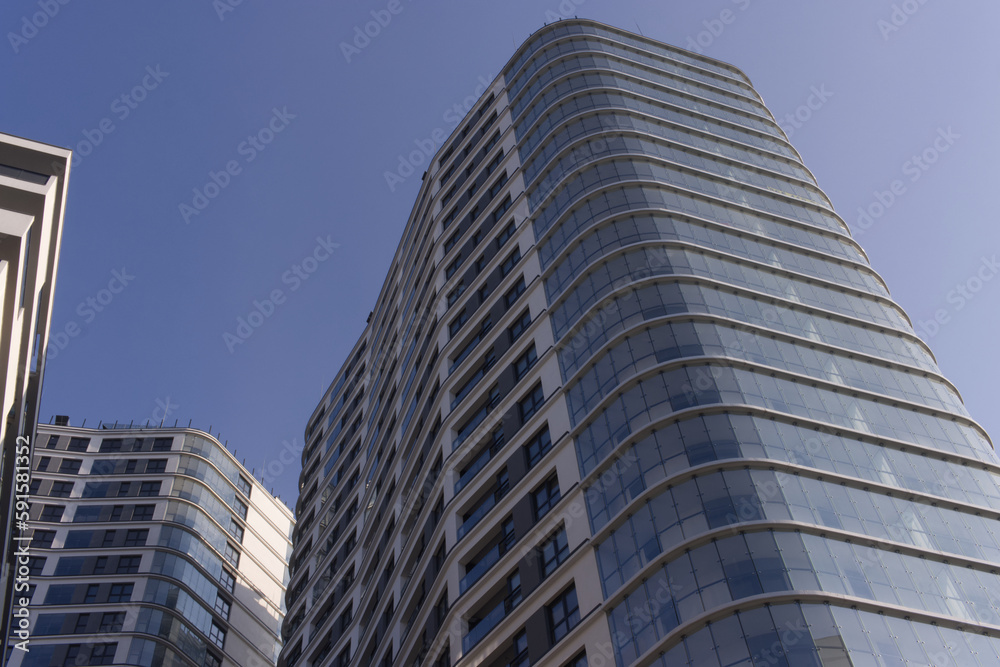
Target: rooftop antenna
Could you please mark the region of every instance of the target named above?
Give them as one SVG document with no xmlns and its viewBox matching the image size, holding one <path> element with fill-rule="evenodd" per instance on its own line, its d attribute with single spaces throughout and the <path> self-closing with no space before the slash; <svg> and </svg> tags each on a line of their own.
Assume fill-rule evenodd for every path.
<svg viewBox="0 0 1000 667">
<path fill-rule="evenodd" d="M 636 20 L 636 25 L 637 29 L 640 34 L 640 35 L 644 36 L 640 27 L 639 26 L 638 22 Z"/>
</svg>

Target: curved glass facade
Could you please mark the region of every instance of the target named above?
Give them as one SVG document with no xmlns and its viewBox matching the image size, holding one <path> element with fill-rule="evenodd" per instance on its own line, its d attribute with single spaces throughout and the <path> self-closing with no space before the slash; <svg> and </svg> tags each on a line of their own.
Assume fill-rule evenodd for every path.
<svg viewBox="0 0 1000 667">
<path fill-rule="evenodd" d="M 526 41 L 434 157 L 366 330 L 307 424 L 282 667 L 358 664 L 510 667 L 531 665 L 796 666 L 995 664 L 1000 653 L 1000 464 L 988 437 L 972 416 L 746 77 L 729 65 L 587 20 L 566 20 L 545 27 Z M 472 187 L 455 203 L 457 183 Z"/>
<path fill-rule="evenodd" d="M 34 461 L 35 499 L 57 509 L 40 516 L 33 538 L 32 602 L 41 634 L 29 652 L 13 651 L 12 667 L 51 667 L 69 664 L 177 665 L 187 667 L 227 667 L 274 664 L 281 649 L 280 629 L 293 521 L 290 511 L 264 489 L 218 440 L 191 429 L 89 430 L 64 426 L 41 426 L 48 448 L 38 451 Z M 74 461 L 72 466 L 48 464 L 52 458 Z"/>
<path fill-rule="evenodd" d="M 774 615 L 780 609 L 802 628 L 823 627 L 815 642 L 773 643 L 774 664 L 865 664 L 865 651 L 890 646 L 877 635 L 866 646 L 836 627 L 848 621 L 846 610 L 820 606 L 759 609 L 759 598 L 790 592 L 829 593 L 891 607 L 899 624 L 899 607 L 997 628 L 996 582 L 990 568 L 948 564 L 947 554 L 1000 563 L 998 519 L 980 514 L 997 506 L 998 488 L 992 444 L 975 424 L 865 260 L 852 247 L 810 227 L 845 233 L 843 222 L 822 211 L 829 202 L 799 169 L 769 153 L 775 146 L 722 127 L 720 121 L 780 137 L 776 124 L 752 102 L 736 102 L 733 89 L 708 93 L 706 76 L 694 85 L 677 85 L 677 64 L 651 75 L 654 59 L 581 37 L 560 42 L 554 39 L 513 81 L 520 96 L 521 128 L 547 117 L 528 139 L 528 177 L 536 188 L 527 195 L 542 253 L 553 334 L 566 386 L 565 396 L 586 494 L 616 664 L 624 667 L 668 651 L 662 664 L 760 664 L 758 628 L 783 627 Z M 732 205 L 773 216 L 767 226 L 734 223 Z M 901 555 L 889 545 L 852 546 L 852 534 L 907 545 L 919 553 Z M 688 475 L 684 471 L 716 461 L 736 466 L 743 459 L 750 468 Z M 691 623 L 717 607 L 729 613 L 708 632 Z M 790 531 L 789 523 L 847 532 L 846 539 Z M 635 286 L 653 276 L 692 275 L 704 280 Z M 942 451 L 987 464 L 970 478 L 968 465 L 934 456 Z M 682 190 L 692 204 L 707 199 L 712 207 L 686 207 L 662 185 Z M 774 472 L 768 460 L 794 466 L 794 474 Z M 774 526 L 733 535 L 743 523 Z M 690 416 L 691 408 L 712 406 L 713 416 Z M 682 363 L 685 357 L 717 357 L 725 361 Z M 753 598 L 758 610 L 739 610 L 743 598 Z M 768 295 L 769 318 L 760 314 L 761 294 Z M 941 495 L 964 506 L 938 507 Z M 748 646 L 722 646 L 743 635 Z M 705 321 L 706 313 L 733 319 Z M 828 482 L 813 469 L 838 476 Z M 714 225 L 680 217 L 692 214 Z"/>
</svg>

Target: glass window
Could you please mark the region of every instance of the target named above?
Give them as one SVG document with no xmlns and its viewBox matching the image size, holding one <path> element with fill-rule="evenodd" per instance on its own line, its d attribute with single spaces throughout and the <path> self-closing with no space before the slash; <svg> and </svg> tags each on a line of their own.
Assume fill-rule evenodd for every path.
<svg viewBox="0 0 1000 667">
<path fill-rule="evenodd" d="M 29 569 L 29 574 L 32 576 L 40 576 L 44 567 L 46 561 L 46 557 L 33 557 L 29 557 L 28 565 Z M 59 565 L 63 559 L 60 559 Z"/>
<path fill-rule="evenodd" d="M 157 507 L 154 505 L 136 505 L 132 510 L 132 521 L 153 521 L 153 510 Z"/>
<path fill-rule="evenodd" d="M 553 643 L 558 642 L 580 622 L 580 615 L 575 586 L 567 590 L 547 607 Z"/>
<path fill-rule="evenodd" d="M 565 529 L 562 529 L 541 546 L 543 578 L 549 576 L 561 563 L 565 561 L 569 554 L 567 537 Z"/>
<path fill-rule="evenodd" d="M 110 487 L 110 483 L 106 482 L 89 482 L 85 484 L 81 497 L 85 498 L 106 497 Z"/>
<path fill-rule="evenodd" d="M 525 630 L 521 630 L 513 637 L 513 645 L 515 656 L 509 663 L 509 667 L 530 667 L 530 662 L 528 648 L 528 642 Z"/>
<path fill-rule="evenodd" d="M 508 329 L 512 343 L 518 339 L 528 327 L 531 323 L 530 312 L 526 310 L 522 314 Z"/>
<path fill-rule="evenodd" d="M 107 438 L 102 440 L 99 450 L 101 452 L 121 452 L 123 447 L 123 439 L 120 438 L 108 439 Z"/>
<path fill-rule="evenodd" d="M 214 607 L 216 612 L 218 612 L 225 620 L 229 619 L 231 608 L 231 602 L 229 601 L 220 594 L 218 594 L 216 600 Z"/>
<path fill-rule="evenodd" d="M 71 494 L 74 486 L 74 482 L 53 482 L 51 490 L 49 494 L 52 497 L 69 497 Z"/>
<path fill-rule="evenodd" d="M 496 238 L 497 250 L 501 249 L 514 235 L 516 228 L 513 221 L 511 221 Z"/>
<path fill-rule="evenodd" d="M 230 527 L 229 531 L 238 541 L 242 542 L 244 535 L 244 529 L 236 520 L 231 518 L 230 521 Z"/>
<path fill-rule="evenodd" d="M 32 548 L 51 548 L 55 535 L 55 531 L 43 530 L 36 530 L 32 533 L 32 540 L 31 544 Z M 68 545 L 67 543 L 67 548 L 72 548 Z M 67 537 L 67 542 L 69 541 Z"/>
<path fill-rule="evenodd" d="M 117 584 L 112 584 L 107 602 L 111 603 L 122 602 L 127 602 L 131 600 L 134 585 L 130 583 L 115 583 Z"/>
<path fill-rule="evenodd" d="M 244 502 L 238 498 L 233 501 L 232 505 L 233 509 L 239 517 L 245 520 L 247 516 L 248 510 L 248 505 Z"/>
<path fill-rule="evenodd" d="M 41 614 L 36 619 L 32 630 L 32 634 L 40 636 L 63 634 L 62 628 L 67 614 Z M 22 661 L 23 665 L 29 664 Z"/>
<path fill-rule="evenodd" d="M 121 556 L 117 566 L 116 573 L 121 574 L 130 574 L 138 572 L 142 556 L 134 555 L 132 556 Z"/>
<path fill-rule="evenodd" d="M 452 338 L 456 336 L 468 318 L 467 308 L 463 308 L 451 322 L 449 325 L 449 333 Z"/>
<path fill-rule="evenodd" d="M 142 482 L 140 488 L 138 495 L 141 497 L 145 497 L 156 496 L 160 494 L 161 485 L 161 481 L 151 481 L 147 482 Z"/>
<path fill-rule="evenodd" d="M 524 377 L 537 361 L 537 352 L 533 343 L 530 348 L 526 351 L 515 361 L 514 365 L 516 380 L 519 381 Z"/>
<path fill-rule="evenodd" d="M 226 631 L 217 624 L 213 622 L 210 629 L 209 634 L 210 639 L 220 648 L 224 647 Z"/>
<path fill-rule="evenodd" d="M 536 522 L 545 516 L 560 499 L 560 493 L 557 476 L 552 476 L 536 490 L 532 494 Z"/>
<path fill-rule="evenodd" d="M 456 219 L 459 211 L 457 206 L 451 209 L 447 215 L 442 221 L 442 228 L 445 229 Z"/>
<path fill-rule="evenodd" d="M 43 505 L 41 513 L 39 517 L 39 521 L 48 522 L 60 522 L 62 518 L 65 507 L 64 506 L 50 505 Z"/>
<path fill-rule="evenodd" d="M 148 529 L 131 529 L 127 531 L 124 546 L 145 546 L 148 535 Z"/>
<path fill-rule="evenodd" d="M 79 452 L 86 452 L 89 446 L 90 438 L 76 437 L 71 438 L 67 448 L 68 451 Z"/>
<path fill-rule="evenodd" d="M 501 276 L 505 277 L 511 273 L 521 258 L 520 248 L 515 248 L 515 250 L 505 259 L 501 265 Z"/>
<path fill-rule="evenodd" d="M 450 279 L 457 271 L 461 264 L 463 258 L 459 254 L 446 268 L 446 279 Z"/>
<path fill-rule="evenodd" d="M 224 554 L 225 559 L 231 564 L 238 568 L 240 554 L 236 547 L 227 542 Z"/>
<path fill-rule="evenodd" d="M 541 384 L 539 383 L 534 387 L 530 393 L 519 402 L 519 409 L 522 423 L 527 422 L 538 410 L 544 402 L 545 398 Z"/>
<path fill-rule="evenodd" d="M 505 294 L 504 299 L 505 306 L 507 309 L 511 308 L 521 295 L 525 292 L 526 288 L 525 282 L 522 276 L 515 285 Z"/>
<path fill-rule="evenodd" d="M 61 557 L 58 562 L 54 574 L 56 576 L 79 576 L 83 571 L 83 566 L 88 558 L 81 556 L 69 556 L 65 557 Z"/>
<path fill-rule="evenodd" d="M 116 641 L 111 643 L 91 644 L 89 659 L 86 664 L 91 665 L 114 665 L 114 660 L 118 645 Z M 78 659 L 70 664 L 79 664 Z"/>
<path fill-rule="evenodd" d="M 447 301 L 449 307 L 455 304 L 464 292 L 466 290 L 466 286 L 464 280 L 459 282 L 455 288 L 448 294 Z"/>
<path fill-rule="evenodd" d="M 98 631 L 103 633 L 112 632 L 121 632 L 125 618 L 125 612 L 105 612 L 102 616 Z"/>
<path fill-rule="evenodd" d="M 44 600 L 44 604 L 48 605 L 71 604 L 76 587 L 74 584 L 59 584 L 57 585 L 50 585 L 47 590 Z"/>
<path fill-rule="evenodd" d="M 552 443 L 547 424 L 546 427 L 529 441 L 525 446 L 529 468 L 532 468 L 540 462 L 545 455 L 551 448 Z"/>
<path fill-rule="evenodd" d="M 489 191 L 490 200 L 494 198 L 502 191 L 505 184 L 507 180 L 506 173 L 503 173 L 500 177 L 493 185 Z"/>
<path fill-rule="evenodd" d="M 492 216 L 494 223 L 499 222 L 502 217 L 507 211 L 510 207 L 512 203 L 510 195 L 507 195 L 502 203 L 493 211 Z"/>
</svg>

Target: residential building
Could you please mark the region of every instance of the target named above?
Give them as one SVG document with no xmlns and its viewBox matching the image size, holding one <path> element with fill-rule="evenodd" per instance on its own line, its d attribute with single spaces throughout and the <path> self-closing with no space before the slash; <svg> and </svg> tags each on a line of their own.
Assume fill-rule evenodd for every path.
<svg viewBox="0 0 1000 667">
<path fill-rule="evenodd" d="M 0 362 L 4 370 L 0 378 L 0 444 L 0 535 L 3 551 L 0 568 L 0 638 L 6 637 L 11 615 L 10 595 L 13 573 L 11 565 L 14 550 L 11 525 L 18 437 L 30 448 L 33 441 L 45 367 L 45 351 L 49 334 L 71 159 L 71 151 L 0 133 Z"/>
<path fill-rule="evenodd" d="M 13 648 L 9 664 L 15 667 L 122 664 L 142 666 L 255 667 L 275 664 L 279 651 L 293 522 L 290 509 L 270 494 L 212 435 L 190 428 L 110 428 L 94 429 L 39 425 L 39 443 L 32 462 L 31 501 L 32 543 L 23 592 L 31 601 L 29 652 Z"/>
<path fill-rule="evenodd" d="M 529 37 L 432 160 L 365 331 L 307 422 L 282 666 L 420 665 L 508 667 L 734 665 L 1000 664 L 1000 467 L 990 441 L 947 378 L 745 75 L 730 65 L 588 20 L 566 20 L 547 26 Z"/>
</svg>

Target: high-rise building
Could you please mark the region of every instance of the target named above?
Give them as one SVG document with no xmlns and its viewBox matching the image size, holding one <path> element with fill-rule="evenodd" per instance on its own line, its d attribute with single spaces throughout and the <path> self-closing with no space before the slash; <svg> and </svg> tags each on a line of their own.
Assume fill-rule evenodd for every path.
<svg viewBox="0 0 1000 667">
<path fill-rule="evenodd" d="M 293 522 L 290 509 L 270 494 L 212 435 L 190 428 L 92 429 L 39 425 L 30 492 L 33 534 L 25 571 L 19 570 L 15 595 L 30 598 L 30 636 L 24 646 L 10 649 L 11 667 L 48 667 L 56 665 L 115 665 L 198 667 L 264 667 L 278 660 Z"/>
<path fill-rule="evenodd" d="M 48 340 L 70 168 L 71 151 L 0 133 L 0 361 L 4 370 L 0 377 L 0 445 L 0 536 L 3 552 L 0 561 L 0 643 L 6 635 L 11 617 L 10 595 L 12 583 L 13 546 L 11 525 L 18 440 L 31 450 L 45 367 L 45 348 Z"/>
<path fill-rule="evenodd" d="M 1000 664 L 1000 467 L 986 433 L 972 418 L 851 234 L 743 73 L 729 65 L 592 21 L 570 19 L 547 26 L 527 39 L 431 162 L 366 330 L 308 422 L 281 665 L 598 666 Z"/>
</svg>

